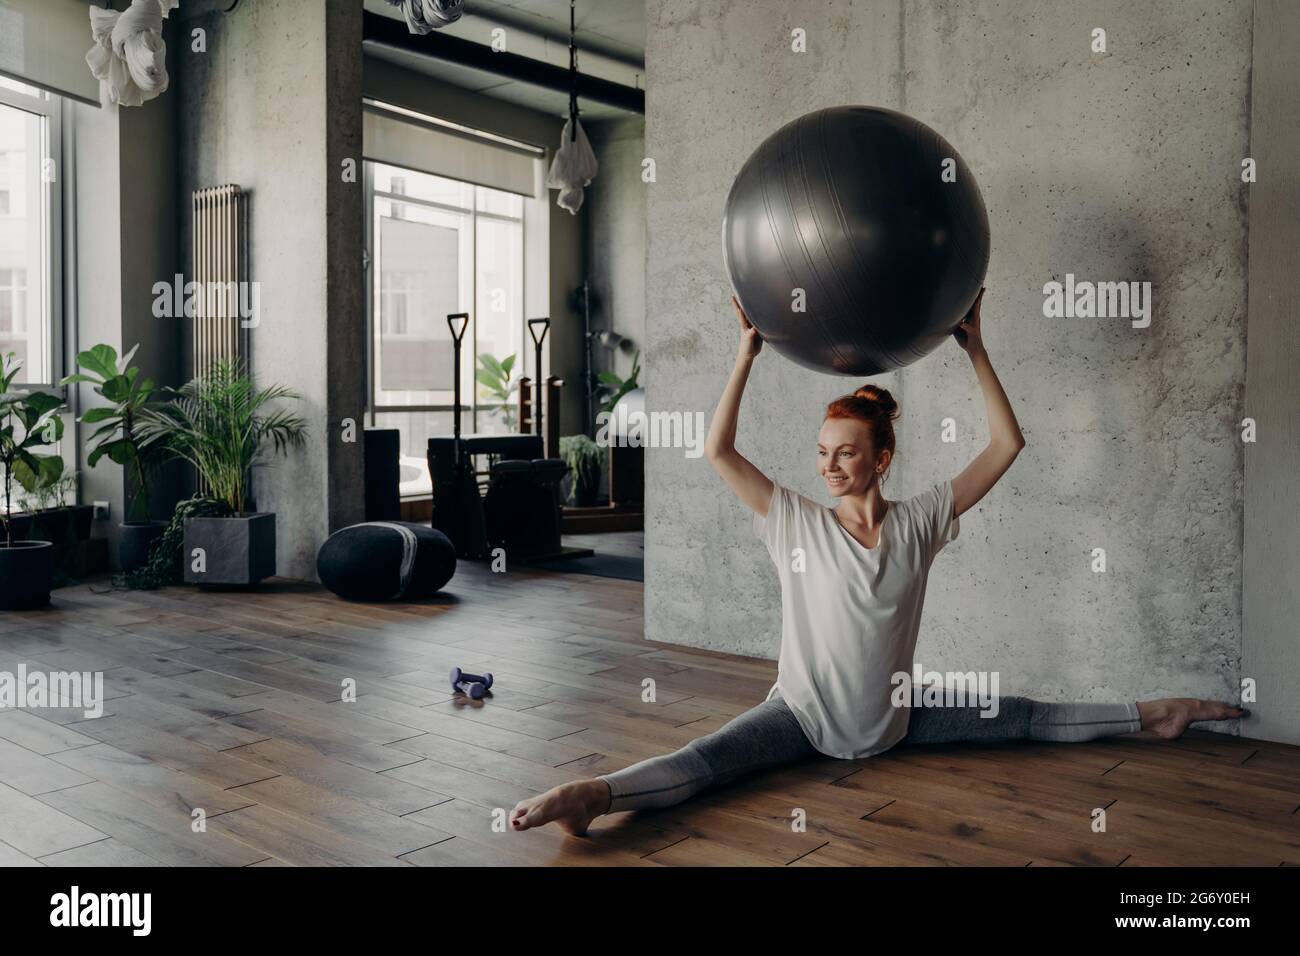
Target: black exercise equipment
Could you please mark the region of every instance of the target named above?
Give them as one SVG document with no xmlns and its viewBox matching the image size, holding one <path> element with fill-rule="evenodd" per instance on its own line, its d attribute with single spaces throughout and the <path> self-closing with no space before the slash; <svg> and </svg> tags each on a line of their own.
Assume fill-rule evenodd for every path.
<svg viewBox="0 0 1300 956">
<path fill-rule="evenodd" d="M 568 465 L 561 459 L 536 459 L 532 460 L 501 460 L 492 465 L 490 484 L 483 501 L 487 538 L 491 548 L 502 548 L 510 558 L 521 560 L 561 557 L 566 553 L 561 543 L 560 483 L 568 472 Z"/>
<path fill-rule="evenodd" d="M 536 400 L 530 404 L 532 434 L 461 435 L 460 427 L 460 392 L 461 342 L 469 320 L 468 313 L 448 315 L 453 342 L 453 436 L 428 438 L 428 460 L 433 489 L 431 526 L 448 535 L 458 556 L 469 559 L 491 558 L 494 549 L 502 548 L 510 560 L 550 559 L 591 555 L 591 549 L 563 547 L 560 540 L 561 504 L 558 486 L 569 469 L 562 459 L 546 458 L 542 432 L 549 426 L 542 419 L 543 383 L 538 382 Z M 491 466 L 487 494 L 481 496 L 472 462 L 474 454 L 498 455 L 504 458 Z M 551 320 L 543 318 L 527 322 L 535 344 L 535 362 L 541 368 L 542 346 Z M 553 376 L 545 384 L 554 399 L 562 382 Z"/>
<path fill-rule="evenodd" d="M 329 537 L 318 552 L 317 573 L 323 585 L 340 597 L 358 601 L 409 600 L 427 597 L 442 589 L 454 576 L 457 557 L 451 541 L 440 531 L 421 524 L 406 522 L 368 522 L 343 528 Z"/>
<path fill-rule="evenodd" d="M 482 507 L 470 451 L 461 440 L 461 343 L 469 322 L 469 313 L 457 313 L 446 316 L 453 340 L 453 439 L 450 445 L 450 459 L 443 455 L 435 463 L 433 438 L 429 440 L 428 460 L 433 487 L 432 526 L 441 530 L 451 538 L 458 555 L 468 558 L 481 558 L 487 554 Z M 456 323 L 459 319 L 461 323 L 458 331 Z"/>
<path fill-rule="evenodd" d="M 494 679 L 492 673 L 488 672 L 483 675 L 477 675 L 464 672 L 458 667 L 453 667 L 449 674 L 449 680 L 453 689 L 456 689 L 457 685 L 463 682 L 470 683 L 481 683 L 486 688 L 490 689 L 494 683 Z"/>
<path fill-rule="evenodd" d="M 896 369 L 916 361 L 942 344 L 956 329 L 980 292 L 989 261 L 990 237 L 986 210 L 973 174 L 948 142 L 922 122 L 891 109 L 865 106 L 841 106 L 814 111 L 787 124 L 765 139 L 743 165 L 727 196 L 723 225 L 724 259 L 740 305 L 765 342 L 792 361 L 809 368 L 861 377 Z M 804 290 L 803 312 L 794 291 Z"/>
<path fill-rule="evenodd" d="M 454 542 L 458 557 L 479 560 L 490 555 L 483 501 L 470 461 L 474 455 L 493 455 L 514 458 L 541 458 L 542 442 L 540 436 L 520 434 L 473 434 L 454 437 L 430 437 L 427 442 L 427 455 L 432 484 L 432 526 L 444 532 Z"/>
<path fill-rule="evenodd" d="M 544 411 L 543 383 L 541 373 L 543 365 L 543 342 L 549 329 L 550 323 L 550 318 L 536 318 L 528 320 L 528 329 L 535 346 L 535 363 L 534 367 L 537 373 L 537 379 L 535 383 L 535 405 L 533 434 L 545 437 L 543 417 Z M 540 337 L 535 329 L 538 324 L 541 328 Z"/>
<path fill-rule="evenodd" d="M 367 429 L 363 433 L 365 496 L 365 507 L 364 516 L 366 521 L 396 521 L 400 519 L 400 486 L 401 482 L 400 461 L 400 429 Z"/>
</svg>

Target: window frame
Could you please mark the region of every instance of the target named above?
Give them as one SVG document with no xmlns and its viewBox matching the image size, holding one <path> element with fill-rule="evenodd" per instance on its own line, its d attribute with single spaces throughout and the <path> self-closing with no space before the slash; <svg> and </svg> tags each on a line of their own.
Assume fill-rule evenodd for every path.
<svg viewBox="0 0 1300 956">
<path fill-rule="evenodd" d="M 0 85 L 0 104 L 44 117 L 41 165 L 53 159 L 54 181 L 49 183 L 42 172 L 45 231 L 43 246 L 42 299 L 49 302 L 49 316 L 41 315 L 47 323 L 46 331 L 51 381 L 16 383 L 16 387 L 30 391 L 46 391 L 66 398 L 66 389 L 57 383 L 66 375 L 65 342 L 64 281 L 65 190 L 67 181 L 64 145 L 64 118 L 67 113 L 62 97 L 41 89 L 33 96 Z M 29 275 L 26 286 L 28 296 L 32 294 L 33 284 Z"/>
<path fill-rule="evenodd" d="M 408 169 L 396 164 L 363 159 L 364 200 L 366 217 L 364 263 L 366 282 L 366 423 L 374 428 L 379 414 L 394 413 L 454 412 L 453 404 L 378 405 L 378 385 L 375 374 L 375 326 L 379 318 L 376 309 L 373 267 L 375 208 L 376 201 L 406 204 L 469 216 L 471 233 L 469 246 L 471 250 L 469 301 L 478 302 L 478 222 L 480 218 L 519 224 L 521 248 L 519 289 L 522 303 L 527 287 L 527 203 L 523 203 L 519 217 L 480 210 L 477 190 L 491 188 L 413 169 L 408 170 L 413 173 L 460 183 L 476 189 L 471 208 L 375 189 L 374 171 L 377 164 L 396 169 Z M 469 412 L 471 433 L 477 429 L 480 410 L 491 411 L 501 407 L 494 404 L 479 405 L 474 361 L 468 379 L 468 396 L 462 395 L 461 409 Z M 526 308 L 521 308 L 518 333 L 521 344 L 522 371 L 528 359 L 523 353 L 528 344 Z M 470 341 L 461 344 L 475 357 L 478 353 L 478 321 L 471 321 L 467 336 Z"/>
</svg>

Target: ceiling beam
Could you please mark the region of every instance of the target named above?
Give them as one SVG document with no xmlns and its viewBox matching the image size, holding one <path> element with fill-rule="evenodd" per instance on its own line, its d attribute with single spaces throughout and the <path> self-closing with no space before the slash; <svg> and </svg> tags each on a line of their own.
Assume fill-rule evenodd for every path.
<svg viewBox="0 0 1300 956">
<path fill-rule="evenodd" d="M 570 71 L 558 66 L 508 52 L 495 52 L 488 46 L 436 31 L 423 35 L 411 34 L 403 21 L 364 11 L 364 41 L 406 52 L 492 73 L 510 79 L 567 94 L 570 88 Z M 646 91 L 579 73 L 577 79 L 578 97 L 644 115 Z"/>
</svg>

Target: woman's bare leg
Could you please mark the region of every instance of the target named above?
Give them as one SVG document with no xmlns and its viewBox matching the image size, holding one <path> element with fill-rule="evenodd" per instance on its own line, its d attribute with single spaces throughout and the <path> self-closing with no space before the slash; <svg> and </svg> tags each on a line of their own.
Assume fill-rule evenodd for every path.
<svg viewBox="0 0 1300 956">
<path fill-rule="evenodd" d="M 555 822 L 572 834 L 582 835 L 595 817 L 604 813 L 675 805 L 704 790 L 715 788 L 748 773 L 818 755 L 785 702 L 778 695 L 741 714 L 716 731 L 691 742 L 675 752 L 651 758 L 599 778 L 569 782 L 516 805 L 510 816 L 511 829 L 522 830 Z"/>
<path fill-rule="evenodd" d="M 1164 738 L 1175 739 L 1185 731 L 1191 722 L 1236 719 L 1249 717 L 1250 710 L 1223 702 L 1188 698 L 1174 698 L 1148 701 L 1137 701 L 1136 705 L 1140 715 L 1142 730 L 1149 730 Z"/>
</svg>

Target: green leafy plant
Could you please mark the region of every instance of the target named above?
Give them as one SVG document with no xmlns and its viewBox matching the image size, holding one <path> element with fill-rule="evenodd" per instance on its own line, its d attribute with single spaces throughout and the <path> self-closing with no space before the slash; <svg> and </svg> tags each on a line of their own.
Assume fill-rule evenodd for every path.
<svg viewBox="0 0 1300 956">
<path fill-rule="evenodd" d="M 612 372 L 605 372 L 599 373 L 598 378 L 604 387 L 610 391 L 609 397 L 601 404 L 601 411 L 612 412 L 620 399 L 628 392 L 638 387 L 638 378 L 641 368 L 639 360 L 640 351 L 638 349 L 633 358 L 633 366 L 630 374 L 625 380 Z"/>
<path fill-rule="evenodd" d="M 65 469 L 61 474 L 44 476 L 37 486 L 29 491 L 28 504 L 34 512 L 43 512 L 65 507 L 67 498 L 76 488 L 76 473 Z"/>
<path fill-rule="evenodd" d="M 78 540 L 75 524 L 66 506 L 68 496 L 75 492 L 77 473 L 65 469 L 61 474 L 42 475 L 39 484 L 29 492 L 25 506 L 31 514 L 28 538 L 50 542 L 55 548 L 54 586 L 64 586 L 75 582 L 78 570 Z"/>
<path fill-rule="evenodd" d="M 13 501 L 13 483 L 16 479 L 20 486 L 29 493 L 62 475 L 64 467 L 62 458 L 57 455 L 36 453 L 33 449 L 59 443 L 63 433 L 63 422 L 59 413 L 64 404 L 58 397 L 44 393 L 12 389 L 22 364 L 11 351 L 0 361 L 0 463 L 4 470 L 4 512 L 2 518 L 4 526 L 6 547 L 12 548 L 13 542 L 10 523 Z"/>
<path fill-rule="evenodd" d="M 229 517 L 232 511 L 225 502 L 201 496 L 196 496 L 178 503 L 171 519 L 161 535 L 150 546 L 148 562 L 142 567 L 127 573 L 120 579 L 115 578 L 115 583 L 135 590 L 154 590 L 167 586 L 181 583 L 183 578 L 183 555 L 184 527 L 186 519 L 193 517 Z"/>
<path fill-rule="evenodd" d="M 88 383 L 110 405 L 91 408 L 78 419 L 83 424 L 98 424 L 98 428 L 86 439 L 89 451 L 86 464 L 93 468 L 104 455 L 128 471 L 135 483 L 135 490 L 127 499 L 127 520 L 147 520 L 150 514 L 149 483 L 163 452 L 162 445 L 148 437 L 143 426 L 158 408 L 154 396 L 158 390 L 152 380 L 140 378 L 139 369 L 129 364 L 140 346 L 134 347 L 120 359 L 112 346 L 101 344 L 77 355 L 78 373 L 64 378 L 60 384 Z"/>
<path fill-rule="evenodd" d="M 287 454 L 290 448 L 304 444 L 307 426 L 302 417 L 282 409 L 267 408 L 272 402 L 300 398 L 287 387 L 275 385 L 259 389 L 239 366 L 229 362 L 219 362 L 178 389 L 168 389 L 174 400 L 158 406 L 140 428 L 145 440 L 162 442 L 170 456 L 190 463 L 207 484 L 213 498 L 224 503 L 232 514 L 244 514 L 249 500 L 249 483 L 253 466 L 262 462 L 266 443 L 271 443 L 276 454 Z"/>
<path fill-rule="evenodd" d="M 476 371 L 476 381 L 485 389 L 490 399 L 500 402 L 505 423 L 507 430 L 513 430 L 515 426 L 515 415 L 511 397 L 519 385 L 519 379 L 511 380 L 511 373 L 517 356 L 513 353 L 501 361 L 489 353 L 481 353 L 478 357 L 480 366 Z"/>
<path fill-rule="evenodd" d="M 572 504 L 576 499 L 586 501 L 598 490 L 605 459 L 605 450 L 585 434 L 560 437 L 560 453 L 569 468 L 572 479 L 567 500 Z M 583 493 L 578 495 L 580 488 Z"/>
</svg>

